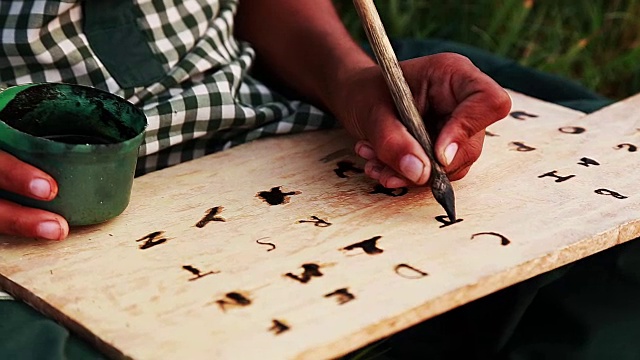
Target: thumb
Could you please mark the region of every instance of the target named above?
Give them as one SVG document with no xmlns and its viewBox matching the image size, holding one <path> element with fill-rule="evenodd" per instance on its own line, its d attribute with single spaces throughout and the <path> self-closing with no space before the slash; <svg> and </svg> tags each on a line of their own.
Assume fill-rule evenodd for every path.
<svg viewBox="0 0 640 360">
<path fill-rule="evenodd" d="M 431 174 L 431 165 L 429 159 L 418 142 L 398 119 L 391 106 L 381 106 L 370 121 L 366 131 L 367 138 L 371 144 L 378 160 L 385 164 L 387 168 L 382 174 L 380 181 L 383 184 L 388 181 L 390 177 L 399 176 L 415 184 L 420 185 L 426 184 Z"/>
</svg>

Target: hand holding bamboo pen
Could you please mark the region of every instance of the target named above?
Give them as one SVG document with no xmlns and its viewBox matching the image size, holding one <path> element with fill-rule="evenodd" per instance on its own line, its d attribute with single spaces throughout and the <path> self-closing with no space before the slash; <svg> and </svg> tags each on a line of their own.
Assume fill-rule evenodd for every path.
<svg viewBox="0 0 640 360">
<path fill-rule="evenodd" d="M 417 108 L 415 101 L 403 74 L 389 40 L 387 36 L 373 0 L 353 0 L 355 6 L 363 25 L 368 38 L 400 116 L 400 120 L 411 134 L 420 144 L 430 160 L 431 166 L 431 187 L 434 197 L 445 210 L 451 222 L 456 220 L 455 205 L 455 196 L 449 179 L 435 157 L 433 146 Z"/>
</svg>

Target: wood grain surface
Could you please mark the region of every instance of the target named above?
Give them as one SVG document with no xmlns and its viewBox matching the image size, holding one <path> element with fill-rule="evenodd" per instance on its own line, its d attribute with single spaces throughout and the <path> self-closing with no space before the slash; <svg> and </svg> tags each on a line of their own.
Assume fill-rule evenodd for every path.
<svg viewBox="0 0 640 360">
<path fill-rule="evenodd" d="M 135 179 L 130 207 L 115 220 L 99 225 L 73 229 L 68 241 L 45 242 L 0 236 L 0 287 L 74 330 L 113 358 L 157 359 L 170 358 L 203 359 L 323 359 L 337 357 L 446 311 L 536 275 L 640 236 L 639 151 L 631 152 L 631 144 L 640 145 L 640 97 L 631 98 L 589 116 L 511 92 L 514 113 L 489 128 L 481 158 L 464 179 L 453 183 L 457 196 L 459 222 L 446 227 L 435 218 L 445 214 L 426 187 L 375 191 L 375 183 L 357 170 L 363 163 L 352 154 L 353 143 L 340 129 L 260 140 Z"/>
</svg>

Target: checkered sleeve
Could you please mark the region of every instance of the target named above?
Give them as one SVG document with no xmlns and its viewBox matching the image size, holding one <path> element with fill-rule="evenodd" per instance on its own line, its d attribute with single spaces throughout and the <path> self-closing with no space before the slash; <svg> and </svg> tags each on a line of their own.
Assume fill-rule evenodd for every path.
<svg viewBox="0 0 640 360">
<path fill-rule="evenodd" d="M 286 98 L 250 75 L 256 54 L 250 44 L 238 41 L 233 35 L 237 0 L 111 0 L 113 7 L 102 6 L 97 12 L 91 10 L 92 3 L 79 0 L 13 0 L 0 2 L 0 87 L 33 82 L 61 82 L 88 85 L 111 92 L 124 98 L 143 109 L 148 119 L 147 133 L 141 147 L 137 176 L 264 137 L 334 127 L 337 123 L 330 115 L 307 103 Z M 98 44 L 95 36 L 97 20 L 89 14 L 97 14 L 123 26 L 108 31 L 135 29 L 150 59 L 142 59 L 142 63 L 162 69 L 162 76 L 150 82 L 124 80 L 129 57 L 123 55 L 117 44 Z M 90 33 L 85 20 L 91 21 Z M 120 51 L 109 52 L 110 47 Z"/>
</svg>

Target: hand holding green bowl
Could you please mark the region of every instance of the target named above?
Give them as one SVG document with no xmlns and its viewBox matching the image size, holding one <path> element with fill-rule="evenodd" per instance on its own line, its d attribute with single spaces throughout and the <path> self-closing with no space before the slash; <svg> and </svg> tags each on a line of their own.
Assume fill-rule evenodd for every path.
<svg viewBox="0 0 640 360">
<path fill-rule="evenodd" d="M 58 194 L 52 201 L 40 201 L 0 189 L 0 198 L 30 207 L 43 209 L 63 216 L 71 226 L 97 224 L 117 217 L 125 210 L 129 203 L 139 148 L 142 143 L 147 123 L 144 113 L 132 104 L 117 96 L 91 87 L 56 83 L 45 83 L 16 86 L 0 92 L 0 149 L 47 173 L 55 179 L 58 185 Z"/>
</svg>

